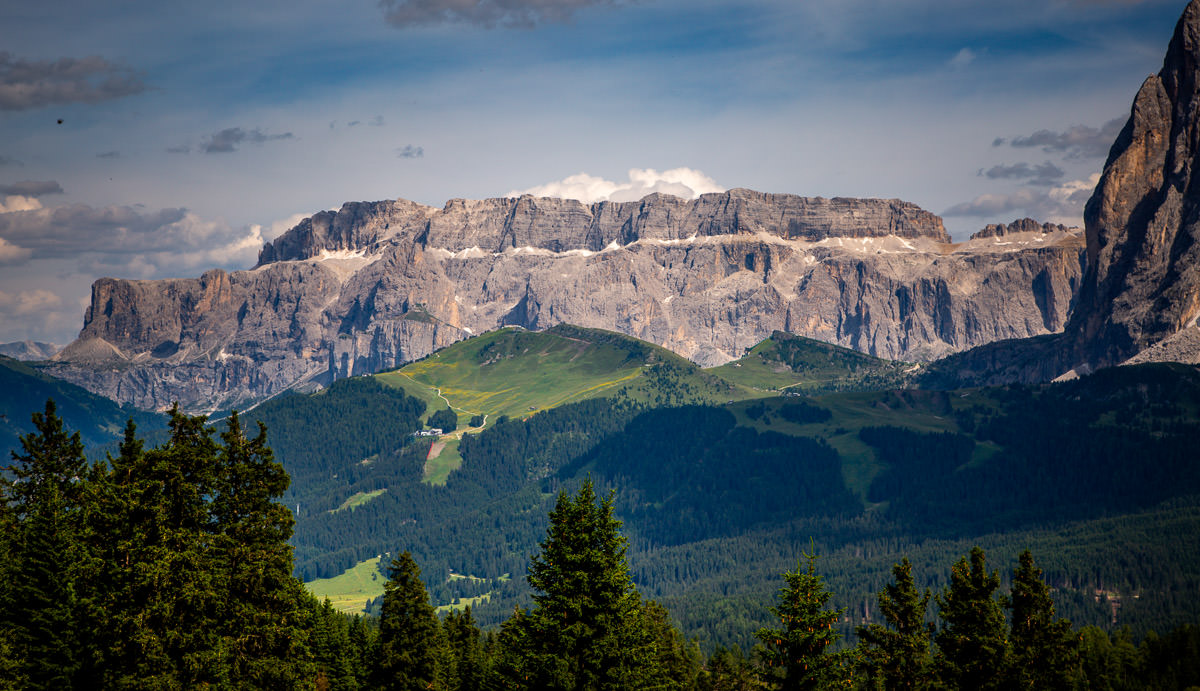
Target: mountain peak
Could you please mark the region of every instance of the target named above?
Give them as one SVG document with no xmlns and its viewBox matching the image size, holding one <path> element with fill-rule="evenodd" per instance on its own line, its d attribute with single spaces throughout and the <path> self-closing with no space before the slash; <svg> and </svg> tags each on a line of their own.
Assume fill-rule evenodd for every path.
<svg viewBox="0 0 1200 691">
<path fill-rule="evenodd" d="M 1098 184 L 1085 209 L 1088 268 L 1076 307 L 1067 329 L 1075 366 L 1098 367 L 1119 363 L 1190 325 L 1200 310 L 1200 128 L 1200 0 L 1191 1 L 1179 19 L 1160 72 L 1145 79 L 1133 102 L 1128 121 L 1115 141 Z"/>
</svg>

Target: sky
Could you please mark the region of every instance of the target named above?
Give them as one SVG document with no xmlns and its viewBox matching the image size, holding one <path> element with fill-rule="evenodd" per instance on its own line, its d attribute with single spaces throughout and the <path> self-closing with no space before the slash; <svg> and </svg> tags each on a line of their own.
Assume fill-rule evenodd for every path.
<svg viewBox="0 0 1200 691">
<path fill-rule="evenodd" d="M 1160 67 L 1183 0 L 311 0 L 187 3 L 174 0 L 0 1 L 0 342 L 35 340 L 66 344 L 79 333 L 94 279 L 191 277 L 213 267 L 233 270 L 253 267 L 260 247 L 307 215 L 351 201 L 403 198 L 439 207 L 451 198 L 491 198 L 521 193 L 625 201 L 655 190 L 685 196 L 737 187 L 807 196 L 902 198 L 940 215 L 957 241 L 988 224 L 1026 217 L 1075 225 L 1141 82 Z"/>
</svg>

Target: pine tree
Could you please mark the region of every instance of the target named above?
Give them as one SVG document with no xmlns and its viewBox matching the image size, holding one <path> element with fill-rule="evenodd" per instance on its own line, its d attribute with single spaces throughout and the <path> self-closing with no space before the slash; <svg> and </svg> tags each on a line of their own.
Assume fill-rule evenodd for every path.
<svg viewBox="0 0 1200 691">
<path fill-rule="evenodd" d="M 468 605 L 461 612 L 451 611 L 442 622 L 442 627 L 446 641 L 453 656 L 455 671 L 455 687 L 461 691 L 479 691 L 483 689 L 488 672 L 480 631 L 472 615 L 471 609 Z"/>
<path fill-rule="evenodd" d="M 917 590 L 912 574 L 912 564 L 906 558 L 892 567 L 895 583 L 887 585 L 878 595 L 879 609 L 888 626 L 873 624 L 858 628 L 859 648 L 868 678 L 884 689 L 926 689 L 933 681 L 930 648 L 934 625 L 925 621 L 927 606 L 931 596 L 929 588 L 922 593 Z"/>
<path fill-rule="evenodd" d="M 1072 632 L 1070 622 L 1056 618 L 1054 605 L 1042 576 L 1042 570 L 1035 566 L 1031 553 L 1027 550 L 1020 555 L 1018 568 L 1014 571 L 1011 596 L 1005 599 L 1005 605 L 1012 613 L 1010 642 L 1012 650 L 1012 684 L 1014 688 L 1047 690 L 1070 689 L 1079 661 L 1078 639 Z"/>
<path fill-rule="evenodd" d="M 653 654 L 653 643 L 643 618 L 639 596 L 633 584 L 625 561 L 626 539 L 619 533 L 620 523 L 613 515 L 613 494 L 598 503 L 590 478 L 573 498 L 561 492 L 550 515 L 550 525 L 540 553 L 532 558 L 527 579 L 535 591 L 533 609 L 527 612 L 518 611 L 502 631 L 502 667 L 509 684 L 524 688 L 557 689 L 610 689 L 643 688 L 662 679 L 664 674 Z"/>
<path fill-rule="evenodd" d="M 83 486 L 88 470 L 79 434 L 68 435 L 52 401 L 47 401 L 44 412 L 32 414 L 35 431 L 20 437 L 23 453 L 12 452 L 13 463 L 7 467 L 12 479 L 3 479 L 0 487 L 11 532 L 6 541 L 12 583 L 3 591 L 7 601 L 0 603 L 3 628 L 17 672 L 26 688 L 68 688 L 88 686 L 92 679 L 92 646 L 85 616 L 88 582 L 84 568 L 86 561 L 81 537 Z"/>
<path fill-rule="evenodd" d="M 941 680 L 953 688 L 974 689 L 1001 688 L 1008 665 L 1008 651 L 1007 628 L 1000 602 L 993 596 L 1000 583 L 998 572 L 988 573 L 985 552 L 977 546 L 970 551 L 969 561 L 965 556 L 952 566 L 950 586 L 937 599 L 944 627 L 935 638 L 940 654 Z"/>
<path fill-rule="evenodd" d="M 265 427 L 260 424 L 257 436 L 250 440 L 243 434 L 236 410 L 228 418 L 219 449 L 210 510 L 215 524 L 214 546 L 217 551 L 225 595 L 219 616 L 222 623 L 222 648 L 231 677 L 261 688 L 294 686 L 302 672 L 297 661 L 304 659 L 299 646 L 304 634 L 297 625 L 304 593 L 302 584 L 292 576 L 292 553 L 287 541 L 291 538 L 294 520 L 290 511 L 275 500 L 288 488 L 289 478 L 267 445 Z"/>
<path fill-rule="evenodd" d="M 817 555 L 805 554 L 808 561 L 806 570 L 789 571 L 783 575 L 786 585 L 779 592 L 779 604 L 769 609 L 781 624 L 781 628 L 762 628 L 754 634 L 764 646 L 761 655 L 766 666 L 766 679 L 778 688 L 788 691 L 823 688 L 836 680 L 843 657 L 828 650 L 841 636 L 833 627 L 845 610 L 831 610 L 826 608 L 833 594 L 826 590 L 816 568 Z"/>
<path fill-rule="evenodd" d="M 436 664 L 440 633 L 440 627 L 423 582 L 420 577 L 420 569 L 407 550 L 391 562 L 388 581 L 385 586 L 380 622 L 379 653 L 373 683 L 379 689 L 414 690 L 432 688 L 438 673 Z"/>
</svg>

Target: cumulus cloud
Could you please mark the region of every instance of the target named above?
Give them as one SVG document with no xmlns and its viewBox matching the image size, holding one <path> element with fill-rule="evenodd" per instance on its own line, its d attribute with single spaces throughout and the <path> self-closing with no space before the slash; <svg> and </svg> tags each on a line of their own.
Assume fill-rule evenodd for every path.
<svg viewBox="0 0 1200 691">
<path fill-rule="evenodd" d="M 80 58 L 63 58 L 52 61 L 35 61 L 19 59 L 7 52 L 0 52 L 0 110 L 22 110 L 69 103 L 91 103 L 133 95 L 147 89 L 139 74 L 130 68 L 113 63 L 99 56 Z"/>
<path fill-rule="evenodd" d="M 395 149 L 398 158 L 422 158 L 424 155 L 423 147 L 410 145 Z"/>
<path fill-rule="evenodd" d="M 277 220 L 266 226 L 256 225 L 251 226 L 251 231 L 261 237 L 264 242 L 270 242 L 284 233 L 297 225 L 311 214 L 297 213 L 286 218 Z"/>
<path fill-rule="evenodd" d="M 259 144 L 270 141 L 294 139 L 294 135 L 290 132 L 279 134 L 270 135 L 257 128 L 251 130 L 247 130 L 240 127 L 233 127 L 224 129 L 209 136 L 200 149 L 205 153 L 230 153 L 238 150 L 239 145 L 249 142 Z"/>
<path fill-rule="evenodd" d="M 242 268 L 252 265 L 265 241 L 261 226 L 234 228 L 223 221 L 203 219 L 188 210 L 179 208 L 145 211 L 126 206 L 95 207 L 79 204 L 45 207 L 35 203 L 22 209 L 6 203 L 0 218 L 0 240 L 4 240 L 9 263 L 54 259 L 76 260 L 86 270 L 144 277 L 157 277 L 211 267 Z"/>
<path fill-rule="evenodd" d="M 51 194 L 60 194 L 65 192 L 58 181 L 37 181 L 27 180 L 5 185 L 0 185 L 0 195 L 10 195 L 28 197 L 36 197 Z"/>
<path fill-rule="evenodd" d="M 0 202 L 0 214 L 11 212 L 41 209 L 42 205 L 37 198 L 18 195 L 12 195 L 5 198 L 3 202 Z"/>
<path fill-rule="evenodd" d="M 63 304 L 62 298 L 54 293 L 44 289 L 35 289 L 13 292 L 6 292 L 0 289 L 0 312 L 12 315 L 24 316 L 38 313 L 59 307 Z"/>
<path fill-rule="evenodd" d="M 1077 226 L 1082 225 L 1083 208 L 1099 180 L 1101 174 L 1095 173 L 1086 180 L 1073 180 L 1048 189 L 1022 188 L 1010 194 L 984 194 L 971 201 L 955 205 L 943 212 L 943 216 L 980 217 L 992 217 L 1017 213 L 1043 221 Z"/>
<path fill-rule="evenodd" d="M 509 192 L 510 197 L 525 194 L 541 197 L 576 199 L 584 203 L 604 201 L 635 201 L 653 193 L 667 194 L 687 199 L 693 199 L 704 193 L 722 192 L 726 189 L 700 171 L 682 167 L 660 172 L 653 169 L 630 169 L 628 181 L 617 182 L 583 173 L 573 175 L 561 180 L 519 191 Z"/>
<path fill-rule="evenodd" d="M 980 169 L 979 175 L 992 179 L 1026 179 L 1030 185 L 1053 185 L 1064 176 L 1065 172 L 1053 163 L 1047 161 L 1040 165 L 1031 165 L 1023 162 L 1012 165 L 997 165 L 985 171 Z"/>
<path fill-rule="evenodd" d="M 1124 126 L 1125 118 L 1117 118 L 1107 122 L 1099 128 L 1082 125 L 1074 125 L 1063 131 L 1039 130 L 1027 136 L 1020 136 L 1009 139 L 999 137 L 993 141 L 993 146 L 1009 145 L 1015 148 L 1040 148 L 1045 153 L 1064 153 L 1068 159 L 1101 158 L 1106 157 L 1116 137 Z"/>
<path fill-rule="evenodd" d="M 5 265 L 22 263 L 29 259 L 32 255 L 32 250 L 18 246 L 9 242 L 4 238 L 0 236 L 0 266 Z"/>
<path fill-rule="evenodd" d="M 614 6 L 627 4 L 625 0 L 380 0 L 378 5 L 382 8 L 386 22 L 398 27 L 444 24 L 467 24 L 490 28 L 498 26 L 509 28 L 531 28 L 547 22 L 566 22 L 580 9 L 593 6 Z"/>
</svg>

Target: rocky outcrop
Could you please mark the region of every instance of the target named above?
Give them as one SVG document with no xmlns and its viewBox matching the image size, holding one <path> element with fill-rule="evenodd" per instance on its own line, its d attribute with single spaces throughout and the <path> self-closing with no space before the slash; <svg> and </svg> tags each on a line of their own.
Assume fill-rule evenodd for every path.
<svg viewBox="0 0 1200 691">
<path fill-rule="evenodd" d="M 925 384 L 940 386 L 1043 381 L 1124 363 L 1171 360 L 1200 363 L 1200 336 L 1195 332 L 1200 309 L 1200 0 L 1192 0 L 1181 15 L 1160 72 L 1147 78 L 1136 95 L 1129 118 L 1112 147 L 1098 184 L 1085 209 L 1086 272 L 1073 314 L 1061 337 L 1022 343 L 995 343 L 953 356 L 931 368 Z"/>
<path fill-rule="evenodd" d="M 1130 117 L 1111 150 L 1101 178 L 1085 210 L 1089 272 L 1080 297 L 1080 310 L 1067 332 L 1075 366 L 1092 368 L 1120 363 L 1193 323 L 1200 312 L 1200 165 L 1200 2 L 1193 1 L 1186 7 L 1170 43 L 1162 70 L 1145 81 L 1134 100 Z"/>
<path fill-rule="evenodd" d="M 81 336 L 51 366 L 54 374 L 126 403 L 159 409 L 178 399 L 188 410 L 215 410 L 263 398 L 300 382 L 326 383 L 333 379 L 398 366 L 462 338 L 507 324 L 538 330 L 562 323 L 619 331 L 666 346 L 706 366 L 725 363 L 779 329 L 883 356 L 921 361 L 990 341 L 1059 331 L 1066 322 L 1082 274 L 1083 241 L 1071 230 L 1011 234 L 951 244 L 939 217 L 897 200 L 817 199 L 734 190 L 689 200 L 654 194 L 637 202 L 586 205 L 572 200 L 532 198 L 450 201 L 440 210 L 401 200 L 352 204 L 307 219 L 263 249 L 255 269 L 170 281 L 97 280 Z"/>
<path fill-rule="evenodd" d="M 1016 220 L 1009 224 L 989 224 L 971 236 L 972 240 L 977 239 L 1003 237 L 1010 235 L 1024 233 L 1039 233 L 1046 234 L 1060 232 L 1078 231 L 1078 229 L 1059 224 L 1047 223 L 1040 223 L 1030 217 Z"/>
</svg>

